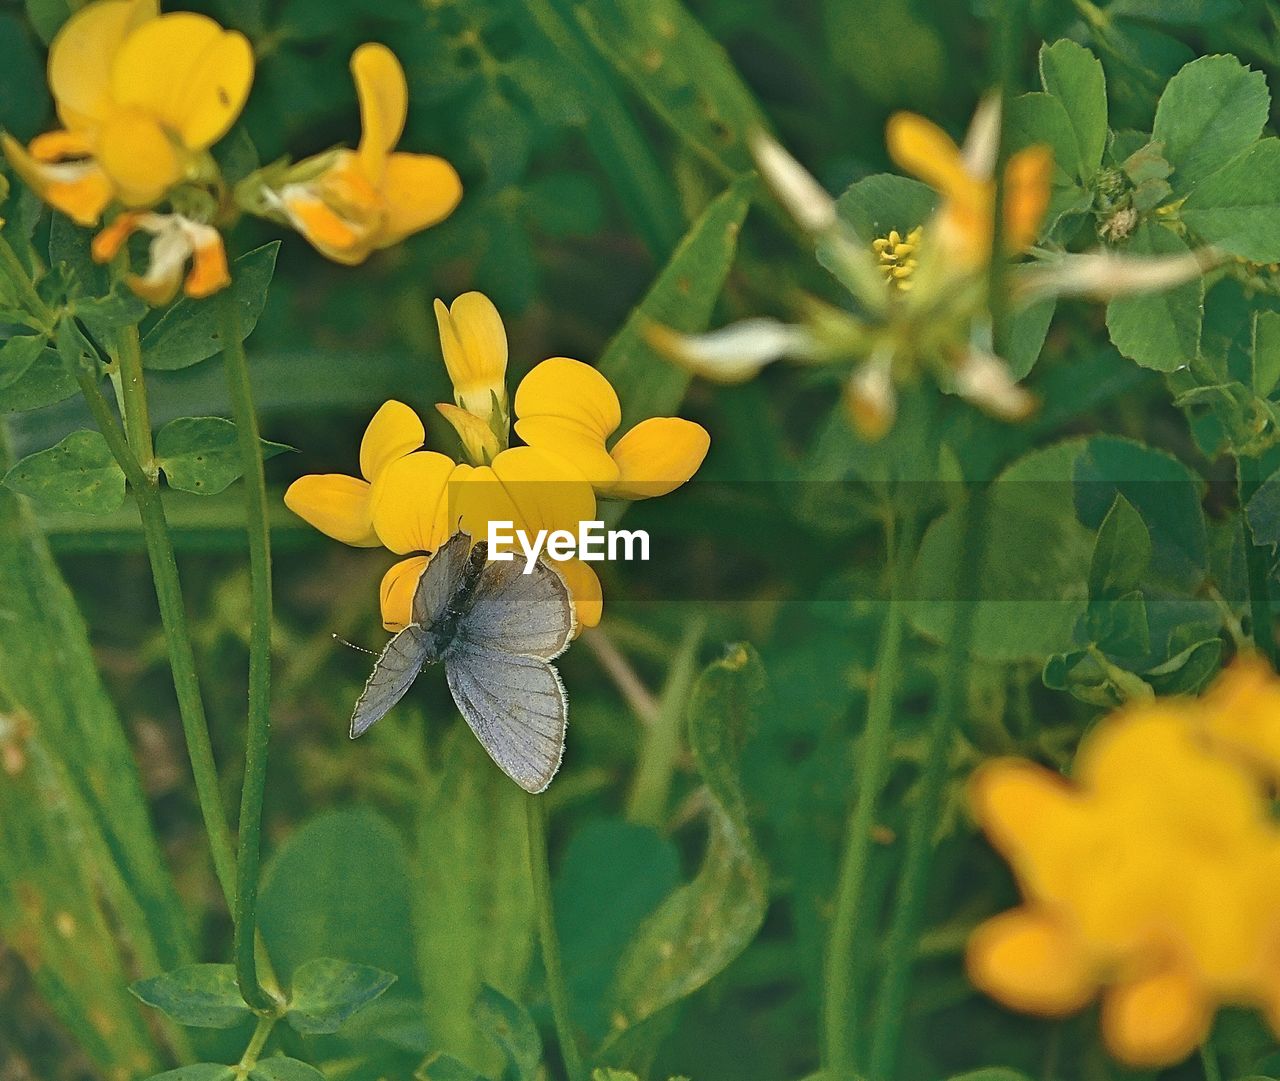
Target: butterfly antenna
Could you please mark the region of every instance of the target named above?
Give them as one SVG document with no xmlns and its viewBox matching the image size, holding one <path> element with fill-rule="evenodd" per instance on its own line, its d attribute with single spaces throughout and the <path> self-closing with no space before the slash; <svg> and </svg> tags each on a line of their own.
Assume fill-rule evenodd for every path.
<svg viewBox="0 0 1280 1081">
<path fill-rule="evenodd" d="M 332 632 L 331 637 L 335 640 L 342 643 L 350 648 L 359 652 L 371 655 L 377 655 L 375 651 L 362 647 L 351 642 Z"/>
</svg>

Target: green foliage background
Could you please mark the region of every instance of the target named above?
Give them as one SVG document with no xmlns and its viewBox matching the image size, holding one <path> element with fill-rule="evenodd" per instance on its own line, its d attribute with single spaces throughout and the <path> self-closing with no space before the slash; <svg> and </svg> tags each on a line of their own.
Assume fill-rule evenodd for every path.
<svg viewBox="0 0 1280 1081">
<path fill-rule="evenodd" d="M 1137 677 L 1161 691 L 1195 690 L 1217 669 L 1226 625 L 1243 617 L 1243 558 L 1237 524 L 1211 488 L 1233 477 L 1218 455 L 1241 412 L 1201 410 L 1204 380 L 1171 370 L 1204 358 L 1243 412 L 1276 389 L 1258 355 L 1240 360 L 1256 312 L 1275 308 L 1277 288 L 1225 282 L 1097 308 L 1062 304 L 1029 381 L 1045 407 L 1017 429 L 953 410 L 940 438 L 932 405 L 912 397 L 888 442 L 858 443 L 826 377 L 776 370 L 741 388 L 691 387 L 681 408 L 714 435 L 700 483 L 628 518 L 679 539 L 677 560 L 607 572 L 605 630 L 655 697 L 630 701 L 586 641 L 561 661 L 573 706 L 566 768 L 550 790 L 555 897 L 575 1020 L 601 1062 L 651 1077 L 777 1081 L 817 1069 L 823 955 L 889 572 L 880 533 L 889 468 L 933 478 L 941 440 L 969 476 L 1095 484 L 1086 503 L 1047 502 L 1010 483 L 994 496 L 985 587 L 1008 600 L 979 606 L 963 728 L 952 751 L 898 1075 L 925 1081 L 999 1064 L 1031 1077 L 1112 1078 L 1091 1014 L 1053 1025 L 1012 1016 L 978 995 L 962 975 L 966 931 L 1014 899 L 1012 882 L 962 810 L 962 780 L 983 756 L 1018 752 L 1062 765 L 1087 725 Z M 688 380 L 644 347 L 633 311 L 653 288 L 647 315 L 690 330 L 760 313 L 790 316 L 800 289 L 840 302 L 841 292 L 754 185 L 744 134 L 766 125 L 834 192 L 885 169 L 883 122 L 898 107 L 920 110 L 959 134 L 990 81 L 997 22 L 989 4 L 883 0 L 225 0 L 198 5 L 252 37 L 259 61 L 256 91 L 227 156 L 305 154 L 357 136 L 346 58 L 367 39 L 391 43 L 409 72 L 411 109 L 404 147 L 444 154 L 461 170 L 467 194 L 454 217 L 353 273 L 286 236 L 249 348 L 266 438 L 298 449 L 267 463 L 275 494 L 298 474 L 349 470 L 367 416 L 391 396 L 429 416 L 431 442 L 452 445 L 431 404 L 449 398 L 430 303 L 474 287 L 491 295 L 509 324 L 515 378 L 547 355 L 601 359 L 635 416 L 678 407 Z M 137 518 L 109 472 L 85 487 L 83 511 L 39 512 L 0 488 L 0 607 L 5 623 L 0 672 L 0 1077 L 143 1077 L 183 1059 L 233 1060 L 249 1036 L 244 1016 L 223 1031 L 172 1026 L 129 995 L 130 981 L 229 953 L 230 926 L 217 894 L 189 778 Z M 285 979 L 322 954 L 394 973 L 396 984 L 334 1034 L 281 1028 L 280 1046 L 339 1080 L 406 1076 L 439 1051 L 490 1077 L 534 1078 L 550 1016 L 537 956 L 520 797 L 461 728 L 439 679 L 355 746 L 344 723 L 368 667 L 331 635 L 377 646 L 376 586 L 386 555 L 340 548 L 291 518 L 276 499 L 276 680 L 262 932 Z M 1036 0 L 1018 50 L 1020 90 L 1039 91 L 1038 45 L 1069 35 L 1099 56 L 1107 90 L 1103 115 L 1029 116 L 1026 130 L 1063 139 L 1056 211 L 1085 215 L 1108 126 L 1131 152 L 1163 124 L 1156 104 L 1170 76 L 1197 57 L 1232 52 L 1274 87 L 1280 74 L 1280 10 L 1267 0 Z M 228 804 L 239 790 L 248 605 L 240 500 L 201 477 L 184 485 L 182 427 L 160 444 L 215 741 Z M 938 696 L 955 516 L 938 515 L 911 570 L 915 596 L 893 724 L 893 763 L 872 857 L 870 910 L 855 951 L 863 974 L 883 968 L 892 892 Z M 0 125 L 26 138 L 48 122 L 40 45 L 67 15 L 65 0 L 0 6 Z M 192 367 L 161 319 L 147 332 L 155 425 L 228 412 L 219 359 Z M 37 396 L 7 382 L 4 464 L 53 446 L 86 423 L 73 386 L 44 374 Z M 1263 1070 L 1271 1042 L 1253 1017 L 1225 1014 L 1215 1037 L 1230 1077 Z M 1192 139 L 1234 152 L 1276 121 L 1265 88 Z M 14 190 L 5 231 L 59 257 L 84 243 Z M 279 239 L 268 225 L 245 221 L 231 241 L 243 253 Z M 1179 190 L 1188 226 L 1230 232 Z M 1273 500 L 1256 505 L 1259 537 L 1280 540 Z M 1144 226 L 1127 244 L 1156 251 L 1169 237 Z M 874 1010 L 865 1002 L 853 1039 L 865 1043 Z M 438 1059 L 425 1078 L 470 1077 Z M 1188 149 L 1172 182 L 1198 177 Z M 10 486 L 39 494 L 39 469 Z M 856 228 L 863 198 L 843 204 Z M 1168 391 L 1197 391 L 1175 409 Z"/>
</svg>

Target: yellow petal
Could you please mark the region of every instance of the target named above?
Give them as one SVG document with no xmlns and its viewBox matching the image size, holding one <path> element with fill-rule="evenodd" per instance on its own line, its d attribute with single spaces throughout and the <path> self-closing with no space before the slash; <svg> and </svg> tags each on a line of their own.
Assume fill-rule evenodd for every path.
<svg viewBox="0 0 1280 1081">
<path fill-rule="evenodd" d="M 193 242 L 192 268 L 184 282 L 184 293 L 195 300 L 210 296 L 231 284 L 231 280 L 225 248 L 220 234 L 210 226 L 200 226 L 196 231 L 196 238 Z"/>
<path fill-rule="evenodd" d="M 429 557 L 419 555 L 396 563 L 385 574 L 380 585 L 380 605 L 384 628 L 394 633 L 404 629 L 412 620 L 412 609 L 413 597 L 419 581 L 429 562 Z"/>
<path fill-rule="evenodd" d="M 284 495 L 284 502 L 288 508 L 315 528 L 336 540 L 356 547 L 377 547 L 380 542 L 373 529 L 370 502 L 371 489 L 368 483 L 360 479 L 338 474 L 303 476 L 292 483 Z"/>
<path fill-rule="evenodd" d="M 1202 699 L 1204 728 L 1217 745 L 1246 758 L 1275 779 L 1280 779 L 1280 681 L 1266 660 L 1257 654 L 1242 653 L 1223 671 Z"/>
<path fill-rule="evenodd" d="M 537 416 L 517 420 L 514 426 L 517 433 L 525 443 L 555 457 L 564 464 L 574 469 L 578 475 L 603 493 L 609 491 L 619 478 L 619 467 L 599 438 L 575 422 L 557 417 Z"/>
<path fill-rule="evenodd" d="M 103 170 L 118 189 L 120 200 L 128 206 L 138 207 L 149 206 L 161 200 L 172 186 L 182 178 L 186 165 L 171 140 L 155 120 L 139 110 L 125 110 L 113 113 L 102 129 L 98 157 Z"/>
<path fill-rule="evenodd" d="M 376 244 L 380 248 L 393 246 L 412 234 L 439 223 L 451 214 L 461 200 L 463 188 L 458 173 L 450 163 L 438 156 L 403 153 L 393 153 L 385 162 L 380 188 L 385 205 L 385 224 Z"/>
<path fill-rule="evenodd" d="M 477 291 L 460 294 L 448 308 L 437 298 L 434 305 L 444 361 L 452 383 L 463 407 L 473 411 L 482 405 L 486 414 L 488 401 L 479 401 L 482 394 L 486 400 L 490 391 L 503 387 L 508 359 L 508 342 L 501 316 L 489 298 Z"/>
<path fill-rule="evenodd" d="M 419 451 L 391 461 L 379 471 L 374 481 L 371 500 L 374 529 L 384 546 L 398 554 L 433 551 L 450 536 L 448 485 L 456 464 L 445 455 L 430 451 Z"/>
<path fill-rule="evenodd" d="M 1110 989 L 1104 997 L 1101 1016 L 1103 1033 L 1108 1048 L 1115 1057 L 1130 1066 L 1143 1069 L 1172 1065 L 1187 1057 L 1208 1034 L 1213 1010 L 1203 988 L 1191 973 L 1182 967 L 1174 966 L 1165 971 Z"/>
<path fill-rule="evenodd" d="M 114 187 L 99 165 L 92 161 L 49 164 L 37 161 L 19 143 L 6 133 L 0 133 L 0 144 L 13 169 L 41 199 L 82 226 L 94 227 L 114 196 Z"/>
<path fill-rule="evenodd" d="M 158 14 L 158 0 L 101 0 L 83 7 L 64 24 L 51 43 L 48 64 L 48 78 L 59 116 L 69 128 L 78 128 L 103 119 L 111 108 L 111 75 L 114 58 L 125 38 L 135 29 Z"/>
<path fill-rule="evenodd" d="M 371 182 L 376 184 L 381 181 L 386 160 L 401 136 L 407 114 L 407 84 L 403 70 L 397 58 L 384 44 L 370 43 L 358 47 L 351 57 L 350 67 L 356 87 L 361 116 L 362 132 L 358 153 L 361 165 Z"/>
<path fill-rule="evenodd" d="M 1013 1009 L 1050 1017 L 1065 1016 L 1085 1006 L 1098 986 L 1082 943 L 1059 922 L 1034 909 L 1024 908 L 1004 912 L 980 925 L 970 937 L 966 957 L 969 978 L 980 990 Z"/>
<path fill-rule="evenodd" d="M 142 109 L 161 123 L 190 150 L 203 150 L 218 140 L 234 124 L 248 96 L 253 74 L 252 48 L 241 33 L 225 30 L 211 18 L 187 11 L 163 15 L 143 24 L 126 38 L 112 64 L 111 89 L 118 104 Z"/>
<path fill-rule="evenodd" d="M 447 520 L 466 532 L 476 541 L 487 539 L 490 522 L 512 522 L 515 528 L 526 528 L 518 509 L 491 466 L 474 467 L 461 463 L 454 471 L 449 483 Z"/>
<path fill-rule="evenodd" d="M 91 255 L 96 263 L 107 263 L 114 259 L 129 238 L 139 228 L 139 221 L 144 215 L 140 212 L 124 212 L 117 215 L 111 223 L 95 236 L 91 244 Z"/>
<path fill-rule="evenodd" d="M 619 470 L 618 479 L 608 488 L 607 495 L 623 499 L 643 499 L 667 494 L 690 479 L 701 465 L 709 449 L 711 437 L 701 425 L 678 418 L 651 418 L 638 424 L 624 435 L 613 447 L 611 455 Z"/>
<path fill-rule="evenodd" d="M 594 627 L 598 625 L 602 616 L 603 604 L 601 582 L 591 566 L 575 558 L 551 564 L 564 580 L 573 600 L 575 619 L 575 636 L 585 627 Z"/>
<path fill-rule="evenodd" d="M 1036 239 L 1050 200 L 1053 157 L 1050 147 L 1038 145 L 1026 148 L 1012 155 L 1006 167 L 1004 200 L 1005 244 L 1008 250 L 1016 253 L 1025 251 Z"/>
<path fill-rule="evenodd" d="M 471 412 L 448 403 L 438 403 L 435 408 L 454 429 L 458 436 L 468 460 L 475 465 L 489 465 L 502 449 L 490 426 Z"/>
<path fill-rule="evenodd" d="M 532 447 L 515 447 L 502 452 L 494 459 L 492 470 L 518 511 L 518 524 L 532 535 L 541 530 L 567 529 L 576 532 L 580 522 L 594 520 L 596 511 L 595 498 L 591 486 L 573 469 L 554 457 Z"/>
<path fill-rule="evenodd" d="M 382 405 L 371 420 L 362 439 L 359 456 L 361 473 L 370 482 L 376 481 L 382 470 L 392 462 L 407 455 L 422 446 L 425 440 L 425 429 L 417 414 L 408 406 L 396 400 L 389 400 Z"/>
<path fill-rule="evenodd" d="M 886 144 L 890 156 L 899 167 L 923 181 L 945 196 L 950 197 L 967 193 L 975 182 L 965 170 L 961 153 L 953 140 L 937 125 L 920 115 L 899 111 L 890 117 L 886 130 Z"/>
<path fill-rule="evenodd" d="M 516 392 L 515 411 L 519 418 L 549 417 L 564 420 L 581 427 L 586 435 L 590 435 L 602 443 L 615 431 L 621 421 L 621 409 L 616 393 L 604 375 L 590 366 L 579 361 L 557 356 L 544 361 L 536 366 L 525 376 Z"/>
</svg>

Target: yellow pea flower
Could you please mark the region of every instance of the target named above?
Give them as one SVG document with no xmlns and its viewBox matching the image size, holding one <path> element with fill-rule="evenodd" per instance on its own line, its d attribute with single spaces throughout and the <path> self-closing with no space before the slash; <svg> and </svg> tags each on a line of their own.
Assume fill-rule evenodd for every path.
<svg viewBox="0 0 1280 1081">
<path fill-rule="evenodd" d="M 710 436 L 700 425 L 680 418 L 650 418 L 634 426 L 609 449 L 605 444 L 621 423 L 621 403 L 607 378 L 595 368 L 570 358 L 556 357 L 541 362 L 524 377 L 515 394 L 515 431 L 525 443 L 569 463 L 604 497 L 634 500 L 667 494 L 690 479 L 703 462 L 710 445 Z"/>
<path fill-rule="evenodd" d="M 1114 1057 L 1142 1069 L 1171 1064 L 1187 1056 L 1206 1036 L 1219 1003 L 1258 1007 L 1280 1033 L 1280 831 L 1270 814 L 1271 779 L 1254 771 L 1237 740 L 1257 728 L 1235 723 L 1240 709 L 1264 725 L 1275 717 L 1268 705 L 1280 701 L 1280 681 L 1252 658 L 1230 667 L 1201 700 L 1164 699 L 1126 707 L 1102 723 L 1079 747 L 1072 783 L 1034 763 L 1007 758 L 985 764 L 974 777 L 969 792 L 976 819 L 1015 872 L 1024 904 L 981 925 L 968 942 L 967 967 L 975 986 L 1012 1008 L 1051 1017 L 1076 1012 L 1100 992 L 1103 1035 Z"/>
<path fill-rule="evenodd" d="M 990 104 L 979 110 L 964 151 L 936 124 L 917 114 L 902 111 L 891 116 L 886 129 L 887 151 L 898 166 L 936 190 L 942 198 L 941 208 L 923 232 L 932 236 L 945 256 L 963 270 L 979 269 L 990 261 L 993 241 L 996 191 L 993 176 L 998 116 Z M 1006 164 L 1003 216 L 1005 248 L 1011 253 L 1020 253 L 1032 244 L 1049 205 L 1052 155 L 1048 147 L 1036 145 L 1014 153 Z"/>
<path fill-rule="evenodd" d="M 358 94 L 363 132 L 357 150 L 337 149 L 291 166 L 260 195 L 266 212 L 281 216 L 329 259 L 351 266 L 363 262 L 373 251 L 389 247 L 447 217 L 461 200 L 462 188 L 456 169 L 441 157 L 395 151 L 407 118 L 408 96 L 404 71 L 394 54 L 385 45 L 370 43 L 356 49 L 350 65 Z"/>
<path fill-rule="evenodd" d="M 440 404 L 437 408 L 458 434 L 470 460 L 476 464 L 487 464 L 508 445 L 509 405 L 505 380 L 508 357 L 508 343 L 501 317 L 490 299 L 477 291 L 460 295 L 449 307 L 436 298 L 434 306 L 444 360 L 454 391 L 454 405 Z"/>
<path fill-rule="evenodd" d="M 174 186 L 199 175 L 206 166 L 208 149 L 232 126 L 246 101 L 253 75 L 253 50 L 242 34 L 224 29 L 208 16 L 187 12 L 159 15 L 157 0 L 96 0 L 73 15 L 52 40 L 48 63 L 49 85 L 64 129 L 37 137 L 27 149 L 6 134 L 2 147 L 17 172 L 44 200 L 82 225 L 94 226 L 112 200 L 134 209 L 155 206 Z"/>
</svg>

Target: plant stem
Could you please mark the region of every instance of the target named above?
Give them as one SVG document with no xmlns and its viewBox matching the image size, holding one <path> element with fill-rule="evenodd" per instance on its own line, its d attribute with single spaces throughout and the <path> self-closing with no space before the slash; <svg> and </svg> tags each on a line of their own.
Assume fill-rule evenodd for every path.
<svg viewBox="0 0 1280 1081">
<path fill-rule="evenodd" d="M 892 711 L 904 633 L 904 606 L 902 594 L 913 556 L 913 519 L 906 519 L 895 541 L 891 520 L 887 529 L 889 554 L 893 567 L 890 599 L 882 628 L 868 701 L 856 781 L 856 796 L 846 825 L 845 846 L 840 865 L 836 903 L 825 959 L 823 1010 L 823 1059 L 826 1075 L 834 1081 L 850 1081 L 857 1076 L 853 1040 L 857 1027 L 860 999 L 854 976 L 854 939 L 865 909 L 875 810 L 889 773 L 892 729 Z"/>
<path fill-rule="evenodd" d="M 1247 505 L 1260 485 L 1260 479 L 1257 458 L 1242 455 L 1237 457 L 1237 475 L 1241 524 L 1247 569 L 1251 636 L 1256 647 L 1268 660 L 1274 669 L 1277 665 L 1277 647 L 1274 629 L 1274 618 L 1269 587 L 1270 555 L 1269 549 L 1256 543 L 1246 512 Z"/>
<path fill-rule="evenodd" d="M 948 773 L 948 758 L 965 704 L 968 657 L 976 603 L 962 597 L 961 582 L 980 581 L 985 541 L 985 491 L 976 485 L 960 510 L 960 540 L 951 577 L 956 586 L 943 682 L 929 732 L 927 753 L 908 826 L 902 875 L 886 946 L 887 960 L 876 1016 L 867 1076 L 873 1081 L 885 1081 L 893 1076 L 912 969 L 917 953 L 915 944 L 922 915 L 937 822 Z"/>
<path fill-rule="evenodd" d="M 255 1029 L 239 1063 L 234 1069 L 237 1078 L 244 1079 L 253 1069 L 257 1064 L 262 1051 L 277 1021 L 275 1016 L 264 1016 L 259 1018 Z"/>
<path fill-rule="evenodd" d="M 1222 1081 L 1222 1072 L 1210 1040 L 1206 1039 L 1199 1047 L 1199 1055 L 1201 1062 L 1205 1081 Z"/>
<path fill-rule="evenodd" d="M 80 369 L 75 374 L 92 415 L 116 461 L 124 472 L 139 510 L 171 666 L 180 715 L 196 787 L 198 801 L 210 843 L 215 872 L 229 908 L 235 910 L 235 866 L 234 849 L 219 785 L 186 617 L 176 559 L 156 479 L 145 474 L 92 374 Z"/>
<path fill-rule="evenodd" d="M 646 730 L 627 806 L 627 818 L 633 822 L 659 827 L 663 822 L 684 727 L 689 698 L 697 672 L 698 649 L 706 629 L 706 620 L 696 615 L 687 625 L 662 693 L 654 723 Z"/>
<path fill-rule="evenodd" d="M 544 806 L 541 797 L 527 793 L 525 803 L 527 825 L 529 865 L 537 910 L 541 947 L 548 993 L 558 1040 L 569 1081 L 585 1081 L 583 1063 L 573 1030 L 552 901 Z"/>
<path fill-rule="evenodd" d="M 129 445 L 151 487 L 156 487 L 158 472 L 154 456 L 149 410 L 144 379 L 139 333 L 136 326 L 128 326 L 116 335 L 116 356 L 120 377 L 119 382 L 125 429 Z"/>
<path fill-rule="evenodd" d="M 261 986 L 257 963 L 257 905 L 260 865 L 261 830 L 270 730 L 272 595 L 270 541 L 267 498 L 259 432 L 248 364 L 241 338 L 237 303 L 228 289 L 219 298 L 225 365 L 236 428 L 243 475 L 251 575 L 251 612 L 245 764 L 238 832 L 239 838 L 234 936 L 237 979 L 244 1002 L 257 1011 L 275 1011 L 276 999 Z"/>
</svg>

